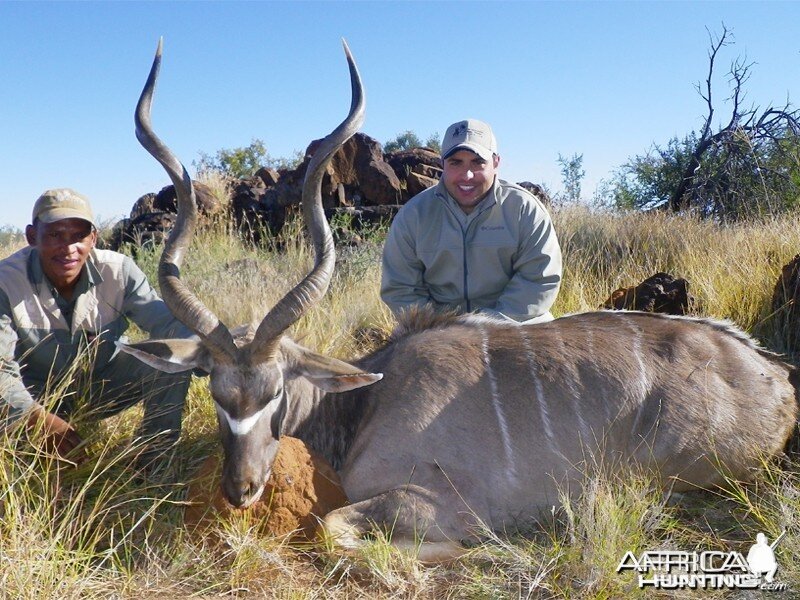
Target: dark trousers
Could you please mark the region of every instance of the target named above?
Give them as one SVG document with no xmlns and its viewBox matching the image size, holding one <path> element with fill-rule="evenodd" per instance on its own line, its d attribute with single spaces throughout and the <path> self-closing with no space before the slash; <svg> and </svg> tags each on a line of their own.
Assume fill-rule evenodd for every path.
<svg viewBox="0 0 800 600">
<path fill-rule="evenodd" d="M 101 368 L 95 368 L 90 364 L 82 369 L 77 367 L 66 382 L 48 382 L 49 392 L 59 400 L 54 409 L 57 414 L 68 420 L 83 413 L 90 418 L 106 418 L 142 401 L 144 410 L 143 418 L 137 434 L 146 446 L 146 454 L 152 457 L 174 445 L 180 434 L 183 407 L 191 378 L 191 371 L 174 374 L 159 372 L 129 354 L 118 352 L 110 362 Z M 42 394 L 47 394 L 43 385 L 25 381 L 35 398 L 43 401 Z"/>
</svg>

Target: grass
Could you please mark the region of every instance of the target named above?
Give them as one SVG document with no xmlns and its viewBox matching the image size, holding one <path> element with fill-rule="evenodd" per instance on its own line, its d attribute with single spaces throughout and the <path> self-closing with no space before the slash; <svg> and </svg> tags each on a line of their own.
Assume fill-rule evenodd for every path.
<svg viewBox="0 0 800 600">
<path fill-rule="evenodd" d="M 6 226 L 0 227 L 0 257 L 4 257 L 9 255 L 26 245 L 23 233 L 18 229 Z"/>
<path fill-rule="evenodd" d="M 90 461 L 75 469 L 44 454 L 20 430 L 9 430 L 0 446 L 0 598 L 156 598 L 171 597 L 382 598 L 595 598 L 676 597 L 673 593 L 638 590 L 634 573 L 615 573 L 624 553 L 658 549 L 745 551 L 761 530 L 772 540 L 785 528 L 788 532 L 778 549 L 778 579 L 800 590 L 800 482 L 796 465 L 766 462 L 753 485 L 732 483 L 727 491 L 666 498 L 646 479 L 596 476 L 588 481 L 580 498 L 563 497 L 563 509 L 539 530 L 487 532 L 465 558 L 449 565 L 427 566 L 389 545 L 380 535 L 355 556 L 332 556 L 279 539 L 259 537 L 245 518 L 221 521 L 209 535 L 198 536 L 181 526 L 185 489 L 200 463 L 217 447 L 215 416 L 205 380 L 196 379 L 190 389 L 178 454 L 178 483 L 142 482 L 130 467 L 139 449 L 129 439 L 141 415 L 137 408 L 96 424 L 87 417 L 76 424 L 89 443 Z M 771 315 L 771 293 L 782 267 L 800 250 L 800 214 L 762 222 L 725 226 L 661 214 L 612 214 L 571 207 L 555 211 L 554 218 L 564 252 L 565 278 L 554 312 L 558 315 L 596 309 L 615 288 L 634 284 L 660 270 L 688 279 L 698 314 L 730 319 L 778 352 L 785 335 Z M 297 223 L 290 224 L 276 248 L 257 248 L 241 242 L 225 224 L 217 220 L 198 234 L 182 273 L 190 288 L 229 326 L 256 321 L 299 279 L 313 261 Z M 392 328 L 392 317 L 379 298 L 381 232 L 374 232 L 358 249 L 340 249 L 336 273 L 326 298 L 295 325 L 293 335 L 312 349 L 346 359 L 362 354 L 380 342 Z M 137 253 L 137 261 L 154 283 L 159 248 Z M 0 238 L 0 256 L 6 256 L 25 243 L 19 238 Z M 720 593 L 699 590 L 682 592 L 677 597 L 721 597 Z"/>
<path fill-rule="evenodd" d="M 782 268 L 800 251 L 800 213 L 762 221 L 725 225 L 662 213 L 630 213 L 622 215 L 603 212 L 591 212 L 579 207 L 568 207 L 556 213 L 554 219 L 564 254 L 564 281 L 553 312 L 558 315 L 595 309 L 617 288 L 635 285 L 660 270 L 689 281 L 689 291 L 696 299 L 695 312 L 700 315 L 730 320 L 776 351 L 785 352 L 786 331 L 780 330 L 771 308 L 771 297 Z"/>
</svg>

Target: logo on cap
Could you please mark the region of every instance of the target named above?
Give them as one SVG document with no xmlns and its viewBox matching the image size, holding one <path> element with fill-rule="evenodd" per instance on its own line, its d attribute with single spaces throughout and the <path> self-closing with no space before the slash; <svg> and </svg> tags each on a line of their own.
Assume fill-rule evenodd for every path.
<svg viewBox="0 0 800 600">
<path fill-rule="evenodd" d="M 468 119 L 452 124 L 446 131 L 441 155 L 446 158 L 455 152 L 462 149 L 469 150 L 477 154 L 487 161 L 491 160 L 492 156 L 497 153 L 497 144 L 490 126 L 484 122 L 473 119 Z"/>
</svg>

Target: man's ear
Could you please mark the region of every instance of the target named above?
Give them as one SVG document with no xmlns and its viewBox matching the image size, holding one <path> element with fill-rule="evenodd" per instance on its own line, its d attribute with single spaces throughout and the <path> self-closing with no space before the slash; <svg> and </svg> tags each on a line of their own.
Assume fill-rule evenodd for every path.
<svg viewBox="0 0 800 600">
<path fill-rule="evenodd" d="M 29 246 L 37 246 L 37 228 L 33 225 L 27 225 L 25 231 L 26 240 Z"/>
<path fill-rule="evenodd" d="M 284 337 L 281 341 L 281 351 L 287 366 L 286 376 L 290 378 L 300 376 L 305 378 L 314 385 L 327 392 L 342 392 L 372 384 L 382 379 L 383 375 L 379 373 L 367 373 L 355 366 L 340 360 L 318 354 Z"/>
<path fill-rule="evenodd" d="M 114 343 L 120 350 L 131 355 L 157 370 L 169 373 L 178 373 L 198 368 L 209 373 L 213 366 L 213 359 L 199 340 L 187 339 L 166 339 L 164 340 L 150 340 L 133 344 L 126 344 L 118 341 Z"/>
<path fill-rule="evenodd" d="M 493 154 L 493 164 L 495 169 L 497 169 L 499 167 L 500 161 L 500 156 L 497 154 Z"/>
</svg>

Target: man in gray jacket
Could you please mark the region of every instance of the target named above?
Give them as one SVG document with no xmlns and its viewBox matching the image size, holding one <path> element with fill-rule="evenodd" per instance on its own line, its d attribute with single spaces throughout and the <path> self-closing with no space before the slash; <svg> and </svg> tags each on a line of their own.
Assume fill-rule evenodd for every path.
<svg viewBox="0 0 800 600">
<path fill-rule="evenodd" d="M 517 322 L 540 322 L 552 319 L 549 311 L 558 293 L 562 271 L 561 252 L 548 212 L 534 196 L 522 188 L 499 179 L 496 175 L 500 160 L 494 135 L 488 124 L 469 118 L 453 124 L 446 131 L 442 145 L 443 175 L 439 183 L 415 196 L 399 211 L 393 222 L 384 248 L 381 297 L 395 314 L 412 306 L 430 304 L 437 308 L 486 314 Z"/>
<path fill-rule="evenodd" d="M 85 197 L 70 189 L 47 190 L 34 204 L 32 222 L 26 229 L 27 247 L 0 261 L 0 428 L 25 418 L 29 427 L 42 427 L 48 447 L 61 455 L 81 460 L 80 437 L 66 421 L 80 407 L 96 417 L 107 417 L 142 400 L 145 412 L 140 431 L 146 445 L 139 464 L 148 465 L 176 441 L 180 431 L 182 410 L 190 379 L 189 373 L 165 374 L 154 370 L 128 354 L 118 353 L 115 346 L 132 321 L 155 338 L 188 337 L 191 333 L 175 319 L 131 259 L 119 253 L 95 249 L 97 234 L 91 207 Z"/>
</svg>

